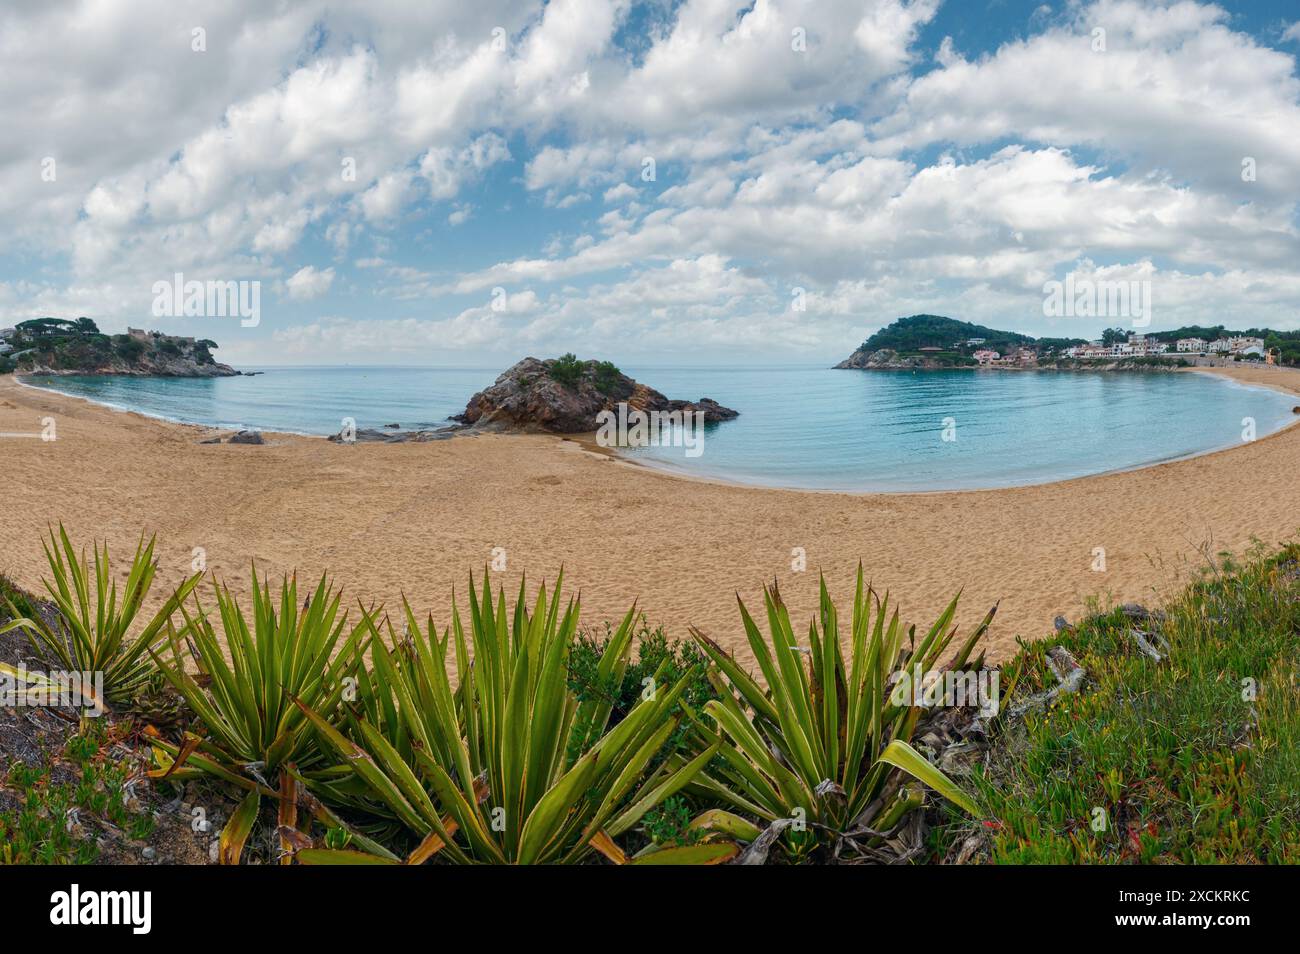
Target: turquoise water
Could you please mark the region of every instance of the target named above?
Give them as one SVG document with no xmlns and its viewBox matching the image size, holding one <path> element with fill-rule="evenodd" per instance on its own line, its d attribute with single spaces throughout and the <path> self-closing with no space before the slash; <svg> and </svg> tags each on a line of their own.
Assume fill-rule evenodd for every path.
<svg viewBox="0 0 1300 954">
<path fill-rule="evenodd" d="M 625 451 L 638 460 L 698 476 L 755 484 L 831 490 L 909 491 L 988 488 L 1060 480 L 1183 457 L 1241 443 L 1244 418 L 1253 418 L 1260 437 L 1292 421 L 1293 397 L 1197 374 L 978 372 L 870 372 L 816 368 L 673 369 L 629 368 L 626 372 L 675 398 L 710 397 L 741 412 L 739 419 L 707 428 L 700 457 L 687 457 L 684 447 L 647 447 Z M 395 423 L 407 427 L 436 426 L 463 409 L 468 396 L 495 380 L 497 369 L 331 368 L 275 368 L 259 376 L 211 379 L 100 377 L 26 378 L 26 382 L 157 416 L 224 427 L 248 427 L 313 434 L 337 433 L 344 417 L 354 418 L 361 429 Z"/>
</svg>

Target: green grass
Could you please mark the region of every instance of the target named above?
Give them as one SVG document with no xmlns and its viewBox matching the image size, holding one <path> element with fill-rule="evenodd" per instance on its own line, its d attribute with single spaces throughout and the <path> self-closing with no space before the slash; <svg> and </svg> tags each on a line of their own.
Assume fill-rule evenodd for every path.
<svg viewBox="0 0 1300 954">
<path fill-rule="evenodd" d="M 108 755 L 109 744 L 104 727 L 92 721 L 81 734 L 73 735 L 50 761 L 34 766 L 15 760 L 0 778 L 6 801 L 18 803 L 0 812 L 0 864 L 92 864 L 100 860 L 95 831 L 108 825 L 134 839 L 147 838 L 153 831 L 155 822 L 149 813 L 132 813 L 127 806 L 126 784 L 129 774 L 125 761 L 113 761 Z"/>
<path fill-rule="evenodd" d="M 1300 671 L 1300 547 L 1292 545 L 1272 558 L 1256 552 L 1243 566 L 1218 566 L 1168 606 L 1161 632 L 1171 649 L 1159 664 L 1139 652 L 1128 633 L 1135 623 L 1118 610 L 1089 618 L 1057 639 L 1028 644 L 1003 671 L 1002 687 L 1015 687 L 1010 703 L 1056 684 L 1046 664 L 1046 650 L 1057 641 L 1070 650 L 1089 675 L 1081 693 L 1060 696 L 1050 708 L 1028 713 L 1022 723 L 1004 717 L 988 763 L 974 778 L 994 820 L 988 823 L 990 859 L 998 863 L 1300 863 L 1300 704 L 1296 689 Z M 940 832 L 939 843 L 971 833 L 969 821 L 956 821 Z"/>
<path fill-rule="evenodd" d="M 6 575 L 0 573 L 0 622 L 10 619 L 12 615 L 8 608 L 8 604 L 12 602 L 23 615 L 34 618 L 38 615 L 37 607 L 27 593 L 21 589 Z"/>
</svg>

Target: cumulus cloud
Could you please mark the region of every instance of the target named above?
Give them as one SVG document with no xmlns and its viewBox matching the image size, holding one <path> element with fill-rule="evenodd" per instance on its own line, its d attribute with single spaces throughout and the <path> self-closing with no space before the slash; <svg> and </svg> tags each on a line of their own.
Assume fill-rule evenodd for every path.
<svg viewBox="0 0 1300 954">
<path fill-rule="evenodd" d="M 335 272 L 333 266 L 319 271 L 313 266 L 305 266 L 285 281 L 289 299 L 301 301 L 316 299 L 324 295 L 330 290 L 335 278 Z"/>
<path fill-rule="evenodd" d="M 1040 315 L 1043 281 L 1099 269 L 1138 270 L 1153 282 L 1158 322 L 1233 320 L 1296 327 L 1300 221 L 1300 88 L 1293 45 L 1300 24 L 1253 36 L 1219 5 L 1190 1 L 1095 0 L 1039 9 L 990 49 L 963 49 L 960 37 L 921 38 L 937 21 L 939 0 L 687 0 L 673 5 L 627 0 L 437 0 L 424 4 L 167 0 L 8 5 L 0 14 L 0 266 L 0 318 L 90 313 L 111 329 L 139 319 L 154 281 L 180 271 L 219 279 L 262 278 L 281 283 L 290 310 L 278 313 L 265 346 L 292 355 L 383 352 L 399 339 L 448 350 L 599 347 L 621 334 L 665 350 L 687 338 L 722 355 L 737 346 L 833 355 L 896 315 L 929 310 L 1040 333 L 1069 334 Z M 398 313 L 339 315 L 339 287 L 362 291 Z M 194 24 L 206 29 L 206 50 L 191 48 Z M 790 311 L 793 289 L 803 289 L 807 311 Z M 316 256 L 334 258 L 331 267 L 298 266 Z"/>
</svg>

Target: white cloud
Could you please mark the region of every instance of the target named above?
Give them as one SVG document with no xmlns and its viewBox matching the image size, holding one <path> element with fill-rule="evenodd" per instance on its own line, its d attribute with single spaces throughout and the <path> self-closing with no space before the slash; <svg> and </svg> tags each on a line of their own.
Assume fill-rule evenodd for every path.
<svg viewBox="0 0 1300 954">
<path fill-rule="evenodd" d="M 139 320 L 153 282 L 174 273 L 282 281 L 288 302 L 326 301 L 360 287 L 410 317 L 413 340 L 459 350 L 607 341 L 623 332 L 665 347 L 687 335 L 726 354 L 728 346 L 838 352 L 872 324 L 924 309 L 1034 330 L 1043 281 L 1071 269 L 1139 269 L 1156 284 L 1157 316 L 1216 323 L 1247 307 L 1252 324 L 1298 325 L 1300 86 L 1293 47 L 1300 24 L 1270 31 L 1271 48 L 1211 3 L 1107 0 L 1036 11 L 991 52 L 962 50 L 960 35 L 921 47 L 922 29 L 935 20 L 938 0 L 685 0 L 634 12 L 628 0 L 435 0 L 421 5 L 104 0 L 96 4 L 10 4 L 0 15 L 0 265 L 0 317 L 89 313 L 111 328 Z M 278 322 L 274 345 L 299 352 L 357 346 L 409 326 L 388 315 L 324 319 L 295 329 Z M 493 312 L 485 300 L 496 285 L 508 289 L 511 308 Z M 809 311 L 789 313 L 790 289 L 808 289 Z M 191 24 L 208 29 L 208 52 L 189 49 Z M 617 45 L 633 26 L 649 23 L 634 50 Z M 1092 27 L 1106 28 L 1107 52 L 1091 51 Z M 334 256 L 332 268 L 300 267 L 295 259 Z M 55 159 L 55 180 L 41 178 L 45 157 Z M 529 203 L 527 215 L 506 214 L 510 202 Z M 500 240 L 473 245 L 490 225 Z M 505 28 L 505 49 L 493 47 L 495 27 Z"/>
<path fill-rule="evenodd" d="M 335 279 L 335 270 L 331 267 L 319 271 L 313 266 L 305 266 L 285 281 L 290 299 L 302 301 L 319 298 L 329 291 Z"/>
</svg>

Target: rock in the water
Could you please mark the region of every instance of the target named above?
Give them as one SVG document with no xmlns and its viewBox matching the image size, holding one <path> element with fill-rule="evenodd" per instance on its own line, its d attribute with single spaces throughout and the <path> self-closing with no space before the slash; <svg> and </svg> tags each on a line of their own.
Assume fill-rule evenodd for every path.
<svg viewBox="0 0 1300 954">
<path fill-rule="evenodd" d="M 705 423 L 734 419 L 739 413 L 705 397 L 695 402 L 669 399 L 661 393 L 628 377 L 609 364 L 592 360 L 568 365 L 562 379 L 556 375 L 557 361 L 527 357 L 502 374 L 492 386 L 474 395 L 463 413 L 454 419 L 473 428 L 564 433 L 584 433 L 596 431 L 600 425 L 597 416 L 603 411 L 616 411 L 620 402 L 639 411 L 703 413 Z"/>
<path fill-rule="evenodd" d="M 227 443 L 234 444 L 241 444 L 260 445 L 265 443 L 260 432 L 244 430 L 233 435 L 228 439 Z"/>
</svg>

